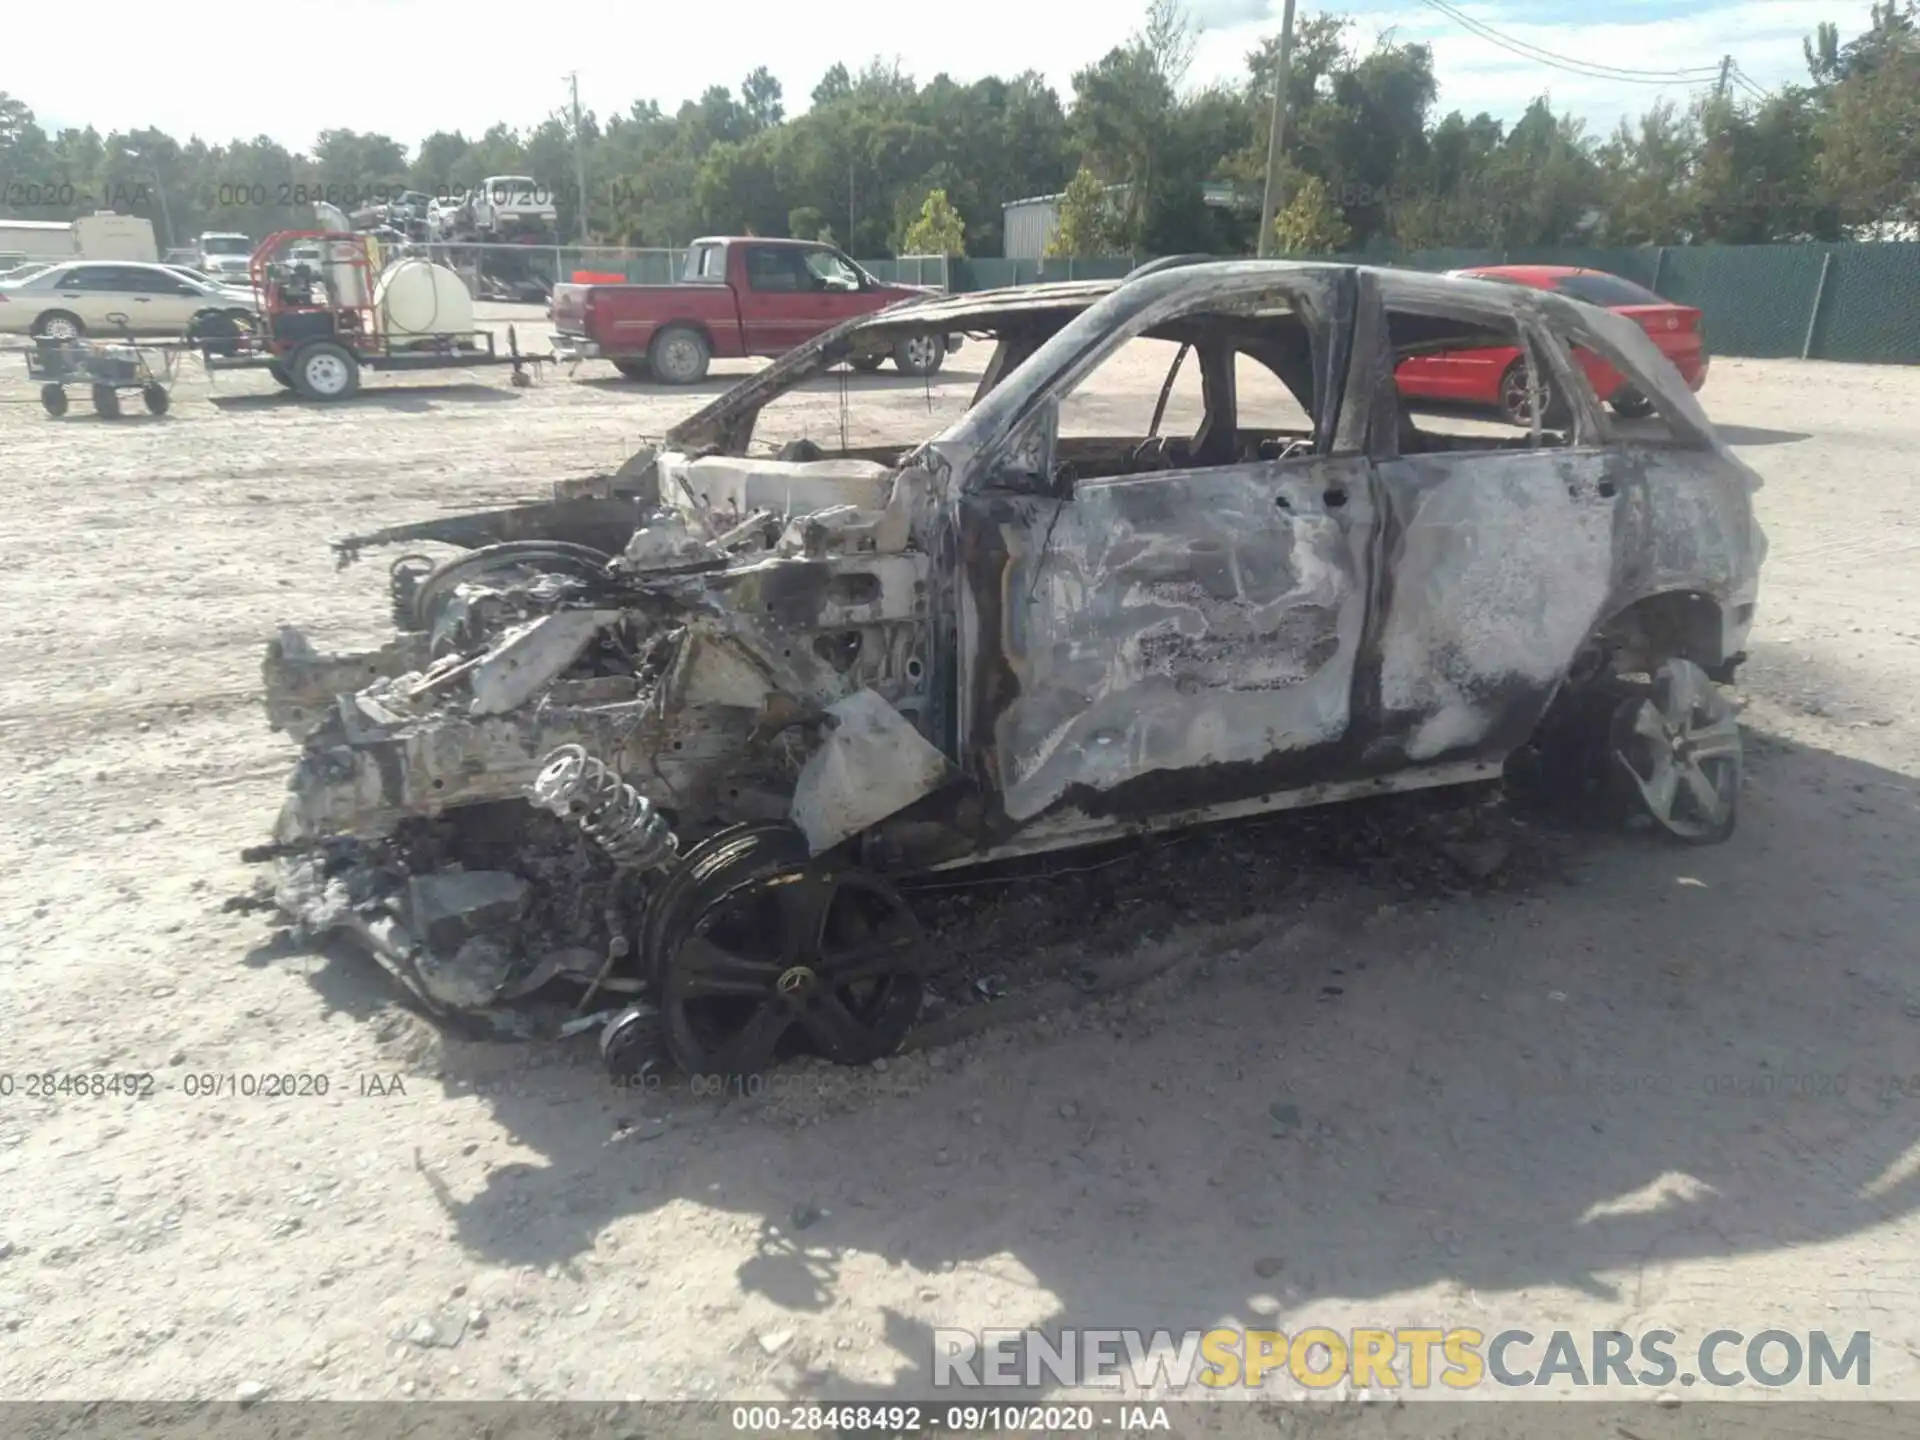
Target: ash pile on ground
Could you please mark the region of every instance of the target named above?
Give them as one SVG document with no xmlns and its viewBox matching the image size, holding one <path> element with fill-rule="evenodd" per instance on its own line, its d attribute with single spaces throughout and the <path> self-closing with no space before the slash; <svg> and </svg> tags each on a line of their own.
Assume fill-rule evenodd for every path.
<svg viewBox="0 0 1920 1440">
<path fill-rule="evenodd" d="M 1566 879 L 1578 837 L 1572 826 L 1491 786 L 1467 790 L 1416 792 L 1207 827 L 1182 834 L 1127 841 L 1044 860 L 1012 863 L 973 874 L 905 882 L 902 887 L 928 934 L 933 988 L 943 1009 L 992 1002 L 1049 979 L 1075 981 L 1075 963 L 1115 958 L 1191 924 L 1217 924 L 1288 911 L 1337 887 L 1357 885 L 1431 906 L 1485 891 L 1523 892 Z"/>
</svg>

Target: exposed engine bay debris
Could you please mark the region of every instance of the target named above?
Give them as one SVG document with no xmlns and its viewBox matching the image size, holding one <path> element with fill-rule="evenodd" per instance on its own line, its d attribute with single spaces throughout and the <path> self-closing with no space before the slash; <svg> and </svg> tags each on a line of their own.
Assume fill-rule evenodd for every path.
<svg viewBox="0 0 1920 1440">
<path fill-rule="evenodd" d="M 856 1064 L 896 1050 L 927 1004 L 927 939 L 899 887 L 908 877 L 1340 800 L 1493 780 L 1522 748 L 1544 744 L 1625 792 L 1668 835 L 1711 842 L 1731 831 L 1740 778 L 1739 728 L 1713 688 L 1739 662 L 1765 549 L 1747 498 L 1757 478 L 1722 446 L 1686 388 L 1632 323 L 1543 291 L 1348 267 L 1243 262 L 1150 266 L 1127 281 L 923 299 L 847 324 L 745 380 L 609 476 L 559 484 L 551 500 L 404 525 L 338 542 L 343 567 L 376 546 L 410 546 L 388 569 L 395 639 L 365 654 L 330 655 L 283 627 L 264 662 L 269 721 L 304 746 L 274 836 L 278 905 L 304 932 L 350 934 L 426 1007 L 527 1036 L 596 1028 L 614 1073 L 752 1073 L 797 1050 Z M 920 445 L 827 448 L 810 439 L 749 455 L 762 408 L 876 344 L 929 327 L 991 339 L 993 354 L 966 416 Z M 1397 356 L 1504 337 L 1568 400 L 1565 427 L 1476 443 L 1420 431 L 1389 383 Z M 1147 434 L 1066 435 L 1061 406 L 1105 355 L 1142 336 L 1179 346 Z M 1657 443 L 1616 436 L 1568 352 L 1591 347 L 1650 396 L 1668 430 Z M 1299 406 L 1298 428 L 1254 423 L 1238 402 L 1237 361 L 1254 363 Z M 1161 434 L 1176 374 L 1193 358 L 1204 398 L 1192 434 Z M 1461 849 L 1460 870 L 1489 875 L 1505 852 Z"/>
</svg>

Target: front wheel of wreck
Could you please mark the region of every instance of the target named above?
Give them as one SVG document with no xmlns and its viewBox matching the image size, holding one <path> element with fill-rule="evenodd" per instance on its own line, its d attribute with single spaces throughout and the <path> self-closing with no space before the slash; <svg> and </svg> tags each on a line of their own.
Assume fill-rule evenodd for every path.
<svg viewBox="0 0 1920 1440">
<path fill-rule="evenodd" d="M 879 877 L 851 866 L 807 859 L 804 843 L 788 826 L 754 826 L 716 838 L 691 856 L 671 892 L 658 898 L 663 911 L 658 931 L 659 999 L 666 1048 L 677 1066 L 696 1082 L 756 1074 L 787 1054 L 811 1050 L 841 1064 L 863 1064 L 898 1050 L 918 1014 L 922 999 L 922 932 L 903 899 Z"/>
</svg>

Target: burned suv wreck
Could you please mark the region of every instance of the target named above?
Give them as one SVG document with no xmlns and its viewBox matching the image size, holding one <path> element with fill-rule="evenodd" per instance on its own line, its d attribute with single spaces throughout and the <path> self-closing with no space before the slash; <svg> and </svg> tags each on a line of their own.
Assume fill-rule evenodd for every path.
<svg viewBox="0 0 1920 1440">
<path fill-rule="evenodd" d="M 1250 261 L 1154 264 L 1121 281 L 927 297 L 846 324 L 742 382 L 606 479 L 561 483 L 552 501 L 404 526 L 338 543 L 343 566 L 363 547 L 424 541 L 458 547 L 452 559 L 404 554 L 391 568 L 397 639 L 371 654 L 327 656 L 284 629 L 265 662 L 270 720 L 305 741 L 269 854 L 282 865 L 276 900 L 307 932 L 349 931 L 430 1007 L 529 1028 L 541 994 L 563 993 L 619 1074 L 668 1058 L 689 1073 L 750 1073 L 797 1045 L 851 1064 L 897 1048 L 923 1001 L 915 923 L 888 878 L 1345 797 L 1487 779 L 1572 712 L 1603 715 L 1592 757 L 1667 832 L 1701 842 L 1731 831 L 1740 781 L 1740 732 L 1717 688 L 1741 657 L 1765 547 L 1749 500 L 1760 479 L 1724 448 L 1682 380 L 1632 322 L 1550 293 L 1405 271 Z M 788 444 L 774 459 L 748 455 L 764 407 L 831 370 L 873 345 L 935 331 L 991 341 L 991 358 L 963 417 L 912 448 Z M 1431 434 L 1403 412 L 1392 376 L 1407 354 L 1517 347 L 1537 398 L 1528 433 Z M 1061 426 L 1082 387 L 1125 347 L 1150 340 L 1175 353 L 1148 423 L 1074 436 Z M 1587 388 L 1570 347 L 1597 351 L 1654 402 L 1655 419 L 1620 431 Z M 1256 381 L 1291 399 L 1298 424 L 1268 424 L 1245 399 Z M 1180 375 L 1199 391 L 1183 422 L 1168 413 Z"/>
</svg>

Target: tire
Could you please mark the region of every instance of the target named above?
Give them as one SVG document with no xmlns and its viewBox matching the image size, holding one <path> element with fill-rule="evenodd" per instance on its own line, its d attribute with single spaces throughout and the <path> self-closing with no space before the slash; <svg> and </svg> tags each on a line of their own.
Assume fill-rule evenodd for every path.
<svg viewBox="0 0 1920 1440">
<path fill-rule="evenodd" d="M 294 383 L 290 372 L 283 361 L 272 361 L 266 367 L 267 373 L 281 386 L 288 389 L 294 388 Z"/>
<path fill-rule="evenodd" d="M 95 410 L 103 419 L 118 419 L 122 413 L 121 404 L 117 390 L 110 385 L 96 384 L 92 388 L 92 402 Z"/>
<path fill-rule="evenodd" d="M 1617 799 L 1628 813 L 1638 812 L 1673 839 L 1691 845 L 1723 844 L 1736 829 L 1743 762 L 1738 721 L 1718 686 L 1698 667 L 1686 660 L 1670 659 L 1659 665 L 1645 694 L 1622 701 L 1614 713 L 1608 736 Z M 1700 786 L 1715 798 L 1711 808 L 1698 804 L 1698 790 L 1688 785 L 1668 785 L 1663 801 L 1649 784 L 1669 740 L 1676 740 L 1673 752 L 1699 776 Z M 1692 757 L 1703 736 L 1713 742 L 1705 767 Z M 1675 706 L 1676 697 L 1690 697 L 1693 703 Z M 1688 800 L 1684 811 L 1677 802 Z"/>
<path fill-rule="evenodd" d="M 613 366 L 622 377 L 634 381 L 645 381 L 649 376 L 648 362 L 643 359 L 621 359 L 612 361 Z"/>
<path fill-rule="evenodd" d="M 1612 409 L 1621 417 L 1631 419 L 1643 418 L 1653 413 L 1654 407 L 1650 399 L 1629 387 L 1621 390 L 1615 394 L 1609 402 Z"/>
<path fill-rule="evenodd" d="M 1516 360 L 1503 372 L 1500 382 L 1500 410 L 1509 422 L 1523 428 L 1531 428 L 1527 392 L 1527 372 L 1524 360 Z M 1568 413 L 1564 401 L 1547 377 L 1542 377 L 1540 387 L 1544 403 L 1543 426 L 1556 427 L 1565 424 Z"/>
<path fill-rule="evenodd" d="M 867 355 L 854 358 L 848 362 L 855 371 L 866 373 L 877 371 L 887 357 L 883 355 Z"/>
<path fill-rule="evenodd" d="M 650 347 L 648 361 L 651 372 L 664 383 L 682 385 L 697 383 L 706 376 L 711 357 L 710 348 L 704 336 L 698 331 L 686 326 L 671 326 L 657 334 Z"/>
<path fill-rule="evenodd" d="M 65 415 L 69 407 L 68 398 L 62 385 L 49 383 L 42 386 L 40 394 L 41 403 L 49 415 L 57 418 Z"/>
<path fill-rule="evenodd" d="M 204 350 L 207 354 L 224 357 L 233 355 L 238 349 L 242 328 L 226 311 L 204 311 L 192 317 L 187 330 L 186 339 Z"/>
<path fill-rule="evenodd" d="M 170 396 L 167 390 L 156 382 L 150 382 L 142 389 L 142 397 L 146 408 L 151 415 L 160 416 L 167 414 L 170 407 Z"/>
<path fill-rule="evenodd" d="M 37 318 L 31 330 L 32 336 L 37 339 L 74 340 L 83 337 L 87 332 L 83 322 L 69 311 L 48 311 Z"/>
<path fill-rule="evenodd" d="M 304 346 L 293 356 L 289 369 L 293 387 L 303 399 L 327 402 L 348 398 L 358 390 L 360 370 L 358 359 L 343 346 L 331 341 L 313 341 Z"/>
<path fill-rule="evenodd" d="M 896 368 L 901 374 L 915 377 L 932 375 L 941 368 L 946 357 L 945 337 L 937 335 L 921 335 L 902 340 L 894 347 L 893 360 Z"/>
</svg>

